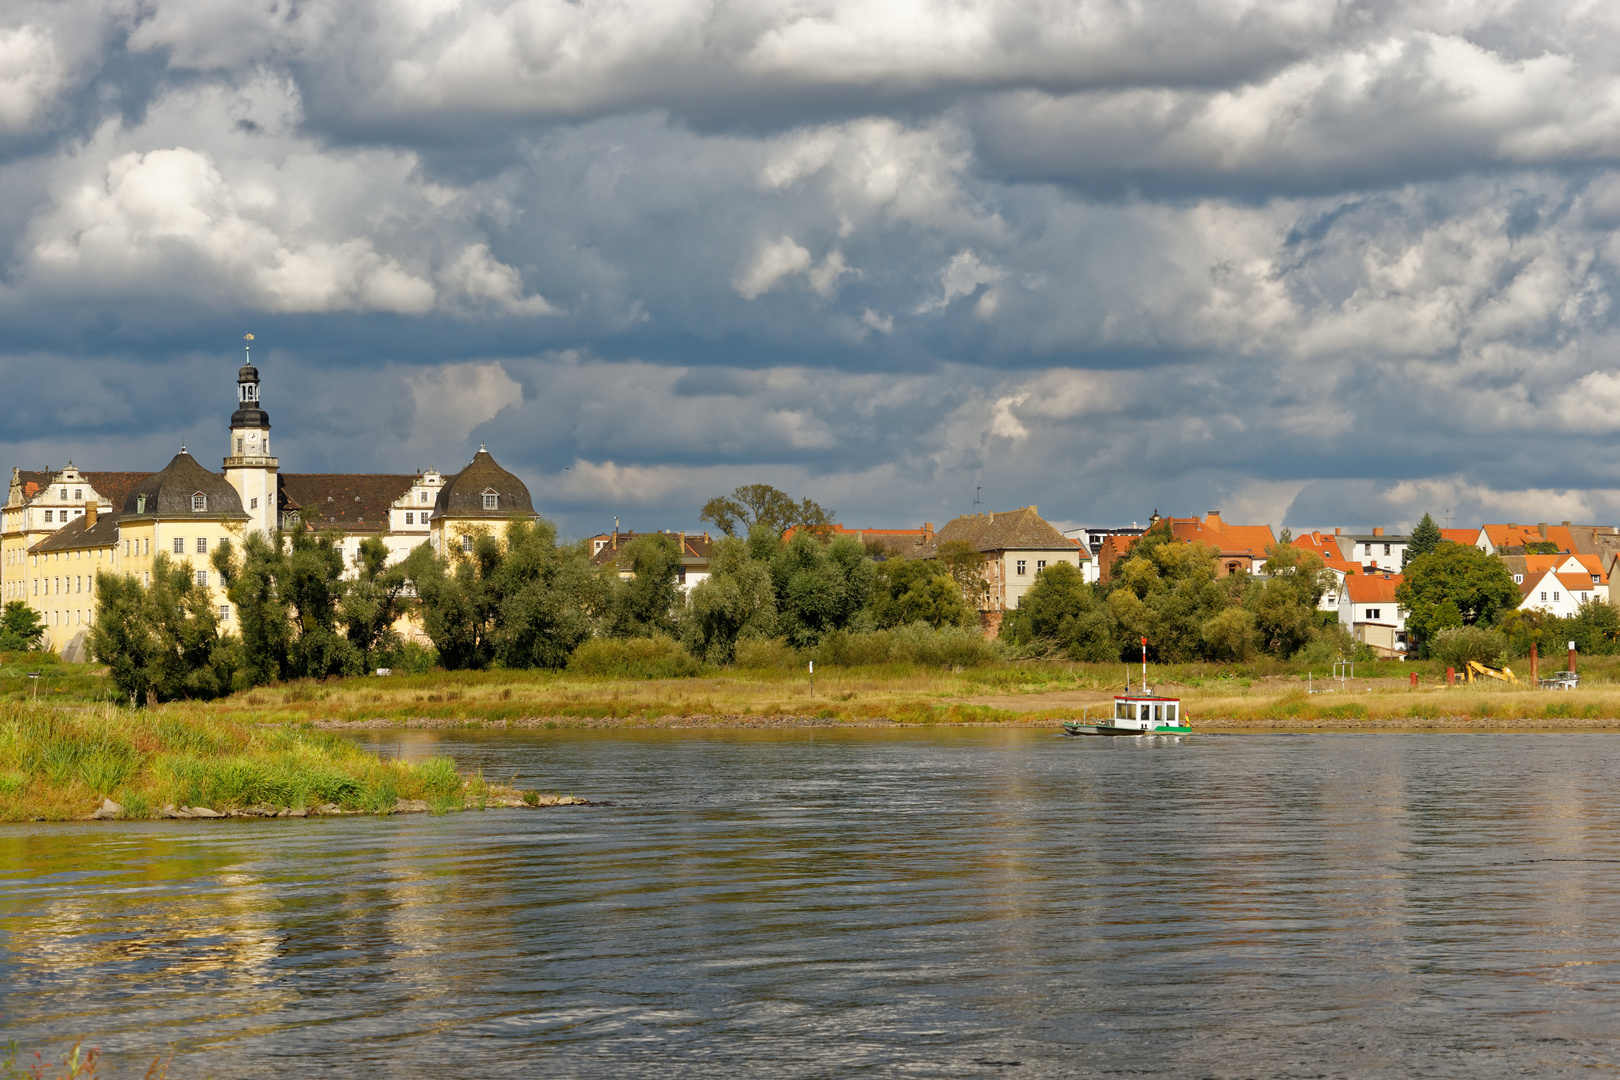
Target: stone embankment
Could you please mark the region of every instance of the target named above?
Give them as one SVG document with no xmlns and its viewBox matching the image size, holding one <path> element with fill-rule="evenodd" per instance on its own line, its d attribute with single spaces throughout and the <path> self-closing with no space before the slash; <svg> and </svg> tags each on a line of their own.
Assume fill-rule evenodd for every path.
<svg viewBox="0 0 1620 1080">
<path fill-rule="evenodd" d="M 345 808 L 333 803 L 310 807 L 279 807 L 267 804 L 221 811 L 209 807 L 165 805 L 154 816 L 161 819 L 288 818 L 426 813 L 433 809 L 428 801 L 417 799 L 398 799 L 390 810 Z M 534 809 L 557 806 L 581 806 L 604 805 L 571 795 L 544 794 L 531 791 L 522 793 L 492 793 L 478 800 L 467 800 L 462 805 L 439 808 L 448 811 L 499 808 L 521 808 Z M 84 820 L 116 820 L 126 818 L 125 807 L 109 799 L 103 799 L 102 804 Z"/>
</svg>

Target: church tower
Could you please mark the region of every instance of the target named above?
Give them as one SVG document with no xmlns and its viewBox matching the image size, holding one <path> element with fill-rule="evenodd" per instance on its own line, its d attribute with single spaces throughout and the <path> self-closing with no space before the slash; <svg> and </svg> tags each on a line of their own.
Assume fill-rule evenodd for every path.
<svg viewBox="0 0 1620 1080">
<path fill-rule="evenodd" d="M 240 496 L 242 505 L 249 518 L 248 528 L 269 536 L 276 527 L 278 460 L 270 455 L 269 437 L 270 425 L 267 413 L 260 407 L 260 384 L 258 372 L 252 364 L 248 345 L 247 361 L 238 373 L 238 407 L 231 417 L 228 451 L 223 464 L 224 476 Z"/>
</svg>

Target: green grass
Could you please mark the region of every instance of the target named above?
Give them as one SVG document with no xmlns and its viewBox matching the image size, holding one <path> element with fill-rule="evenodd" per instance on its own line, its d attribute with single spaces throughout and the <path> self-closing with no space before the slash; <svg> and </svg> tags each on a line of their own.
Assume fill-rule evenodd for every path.
<svg viewBox="0 0 1620 1080">
<path fill-rule="evenodd" d="M 469 799 L 482 806 L 490 787 L 479 777 L 463 777 L 448 757 L 414 764 L 380 759 L 347 739 L 292 725 L 267 726 L 173 712 L 170 708 L 131 710 L 108 707 L 75 711 L 11 704 L 0 706 L 0 820 L 56 820 L 84 817 L 106 797 L 124 806 L 126 817 L 151 817 L 164 805 L 208 807 L 221 812 L 263 805 L 292 808 L 337 804 L 342 809 L 389 813 L 398 799 L 423 799 L 439 810 L 456 808 Z"/>
</svg>

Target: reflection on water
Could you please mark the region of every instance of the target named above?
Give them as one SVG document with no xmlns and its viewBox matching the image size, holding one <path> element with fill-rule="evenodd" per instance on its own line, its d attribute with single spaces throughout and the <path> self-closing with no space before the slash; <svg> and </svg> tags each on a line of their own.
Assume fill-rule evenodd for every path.
<svg viewBox="0 0 1620 1080">
<path fill-rule="evenodd" d="M 817 1077 L 864 1072 L 907 1075 L 1460 1076 L 1559 1075 L 1615 1066 L 1620 967 L 1619 739 L 1601 736 L 1199 736 L 1179 743 L 1064 739 L 1026 730 L 733 733 L 377 733 L 377 749 L 416 757 L 445 751 L 502 779 L 613 800 L 613 807 L 390 818 L 0 826 L 0 1027 L 32 1048 L 89 1034 L 120 1070 L 174 1045 L 177 1075 L 646 1076 L 696 1072 Z"/>
</svg>

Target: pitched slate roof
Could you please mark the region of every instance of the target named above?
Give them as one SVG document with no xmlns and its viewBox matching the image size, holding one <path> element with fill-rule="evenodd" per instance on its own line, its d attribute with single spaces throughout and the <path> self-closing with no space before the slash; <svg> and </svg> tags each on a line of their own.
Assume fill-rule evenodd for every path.
<svg viewBox="0 0 1620 1080">
<path fill-rule="evenodd" d="M 122 510 L 125 516 L 217 520 L 223 517 L 246 520 L 239 495 L 224 477 L 206 470 L 186 451 L 181 450 L 162 471 L 144 477 L 128 491 Z M 206 509 L 199 511 L 192 510 L 192 498 L 197 492 L 206 496 Z M 144 495 L 144 510 L 140 501 Z"/>
<path fill-rule="evenodd" d="M 117 514 L 98 515 L 94 524 L 90 526 L 88 516 L 74 519 L 28 549 L 31 554 L 59 550 L 73 550 L 91 548 L 111 548 L 116 544 L 118 537 Z"/>
<path fill-rule="evenodd" d="M 947 523 L 934 534 L 934 543 L 921 546 L 917 553 L 922 557 L 933 557 L 942 543 L 964 541 L 978 552 L 1010 550 L 1074 550 L 1075 544 L 1039 516 L 1037 506 L 1028 506 L 1017 510 L 960 516 Z"/>
<path fill-rule="evenodd" d="M 388 532 L 391 505 L 410 490 L 419 477 L 405 474 L 314 474 L 278 473 L 277 515 L 298 512 L 307 531 L 336 530 L 347 533 Z"/>
<path fill-rule="evenodd" d="M 102 471 L 79 470 L 84 482 L 110 504 L 114 514 L 120 512 L 129 493 L 139 482 L 152 474 L 148 472 Z M 40 471 L 18 470 L 18 478 L 21 482 L 23 499 L 32 499 L 62 471 Z"/>
<path fill-rule="evenodd" d="M 434 520 L 447 515 L 506 518 L 535 516 L 529 491 L 517 477 L 498 465 L 487 450 L 481 449 L 467 467 L 453 477 L 448 477 L 438 493 L 432 515 Z M 483 495 L 492 491 L 499 497 L 497 510 L 484 510 Z"/>
</svg>

